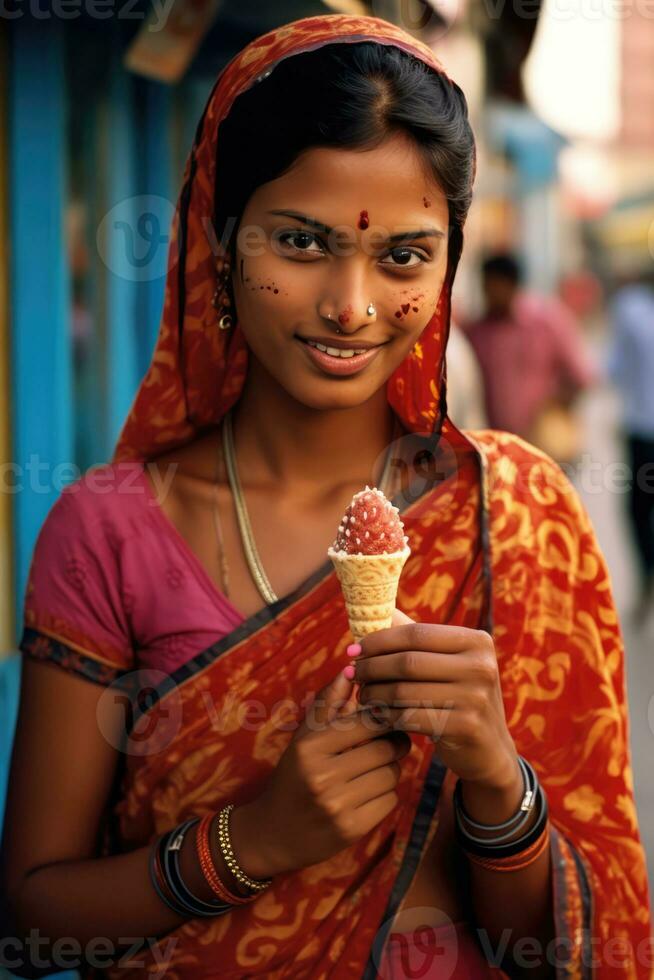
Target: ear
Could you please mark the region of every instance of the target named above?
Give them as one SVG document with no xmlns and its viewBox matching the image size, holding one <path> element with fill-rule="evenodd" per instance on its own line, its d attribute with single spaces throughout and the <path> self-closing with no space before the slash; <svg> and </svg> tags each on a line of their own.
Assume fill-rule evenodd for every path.
<svg viewBox="0 0 654 980">
<path fill-rule="evenodd" d="M 392 621 L 391 626 L 393 627 L 409 623 L 414 622 L 411 618 L 401 611 L 399 609 L 395 608 L 392 615 Z"/>
</svg>

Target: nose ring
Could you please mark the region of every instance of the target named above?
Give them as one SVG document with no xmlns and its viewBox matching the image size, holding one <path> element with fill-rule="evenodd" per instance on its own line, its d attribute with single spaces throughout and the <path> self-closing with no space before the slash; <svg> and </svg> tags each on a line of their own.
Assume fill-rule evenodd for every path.
<svg viewBox="0 0 654 980">
<path fill-rule="evenodd" d="M 366 315 L 371 317 L 376 315 L 376 308 L 373 301 L 370 301 L 366 309 Z M 329 313 L 325 315 L 328 320 L 333 320 L 333 314 Z M 336 331 L 340 333 L 342 331 L 338 330 Z"/>
</svg>

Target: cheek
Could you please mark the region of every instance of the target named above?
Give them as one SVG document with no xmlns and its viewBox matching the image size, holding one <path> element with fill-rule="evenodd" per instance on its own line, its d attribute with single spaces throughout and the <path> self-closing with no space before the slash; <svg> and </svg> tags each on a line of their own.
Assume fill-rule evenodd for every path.
<svg viewBox="0 0 654 980">
<path fill-rule="evenodd" d="M 433 315 L 437 305 L 444 282 L 446 271 L 446 262 L 441 262 L 437 276 L 426 282 L 423 280 L 411 286 L 402 286 L 393 293 L 390 304 L 391 317 L 396 324 L 406 324 L 407 328 L 423 327 L 427 324 Z"/>
<path fill-rule="evenodd" d="M 405 324 L 411 328 L 419 326 L 423 328 L 432 316 L 436 308 L 440 292 L 441 284 L 437 284 L 436 287 L 416 288 L 406 288 L 399 290 L 393 298 L 392 305 L 392 319 L 399 324 Z"/>
<path fill-rule="evenodd" d="M 244 312 L 253 308 L 262 309 L 260 304 L 265 303 L 267 310 L 283 312 L 288 316 L 293 316 L 296 311 L 305 310 L 315 291 L 314 278 L 311 274 L 311 263 L 290 263 L 272 252 L 267 252 L 263 255 L 243 258 L 239 260 L 237 276 L 233 279 L 237 305 L 241 299 L 240 311 Z"/>
</svg>

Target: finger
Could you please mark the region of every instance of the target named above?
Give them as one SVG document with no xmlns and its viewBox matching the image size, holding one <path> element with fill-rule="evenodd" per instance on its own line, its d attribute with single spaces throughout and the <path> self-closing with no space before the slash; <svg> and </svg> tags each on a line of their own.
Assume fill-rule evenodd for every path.
<svg viewBox="0 0 654 980">
<path fill-rule="evenodd" d="M 323 730 L 349 700 L 353 692 L 354 686 L 353 681 L 344 676 L 343 672 L 339 671 L 335 677 L 324 687 L 320 690 L 307 708 L 304 719 L 298 728 L 297 735 L 303 735 L 311 731 Z"/>
<path fill-rule="evenodd" d="M 356 711 L 359 707 L 358 693 L 361 686 L 353 681 L 351 683 L 351 690 L 347 698 L 338 712 L 339 716 L 350 714 Z"/>
<path fill-rule="evenodd" d="M 340 754 L 337 758 L 339 776 L 346 782 L 357 778 L 363 774 L 387 765 L 394 761 L 404 758 L 411 751 L 412 745 L 411 739 L 408 733 L 397 730 L 388 732 L 380 737 L 374 739 L 365 745 L 352 748 Z"/>
<path fill-rule="evenodd" d="M 446 703 L 453 707 L 457 704 L 457 695 L 460 707 L 463 695 L 460 686 L 449 683 L 427 683 L 395 682 L 391 684 L 378 683 L 365 685 L 360 694 L 362 708 L 379 705 L 397 708 L 408 707 L 419 707 L 423 708 L 442 707 Z"/>
<path fill-rule="evenodd" d="M 344 795 L 344 805 L 348 807 L 358 807 L 396 788 L 401 776 L 401 767 L 399 763 L 395 762 L 374 771 L 365 773 L 353 780 L 347 785 Z"/>
<path fill-rule="evenodd" d="M 389 723 L 383 720 L 377 720 L 366 710 L 358 706 L 354 713 L 338 715 L 325 725 L 320 733 L 320 749 L 327 755 L 334 755 L 364 744 L 391 730 Z"/>
<path fill-rule="evenodd" d="M 470 741 L 470 731 L 466 724 L 464 712 L 455 710 L 454 706 L 446 705 L 442 707 L 423 708 L 419 707 L 389 708 L 383 709 L 383 717 L 389 721 L 395 730 L 410 733 L 418 733 L 437 738 L 442 741 L 446 738 L 462 741 Z"/>
<path fill-rule="evenodd" d="M 483 638 L 488 638 L 485 632 L 461 626 L 410 622 L 369 633 L 360 640 L 362 650 L 356 661 L 372 656 L 404 650 L 418 650 L 448 654 L 458 653 L 475 648 L 481 644 Z"/>
<path fill-rule="evenodd" d="M 460 658 L 455 658 L 448 654 L 410 650 L 404 650 L 399 653 L 382 654 L 362 659 L 358 657 L 354 663 L 355 669 L 355 680 L 358 685 L 394 680 L 404 680 L 418 682 L 453 682 L 462 678 L 463 664 Z"/>
</svg>

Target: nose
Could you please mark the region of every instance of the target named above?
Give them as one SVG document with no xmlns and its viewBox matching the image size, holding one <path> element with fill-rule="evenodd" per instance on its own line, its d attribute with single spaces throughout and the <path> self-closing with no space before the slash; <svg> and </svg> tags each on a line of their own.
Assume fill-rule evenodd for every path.
<svg viewBox="0 0 654 980">
<path fill-rule="evenodd" d="M 375 321 L 377 314 L 374 299 L 366 276 L 353 270 L 339 270 L 338 274 L 332 267 L 330 271 L 329 288 L 320 299 L 318 306 L 318 312 L 322 319 L 329 320 L 341 333 L 348 334 L 353 333 L 365 325 Z"/>
</svg>

